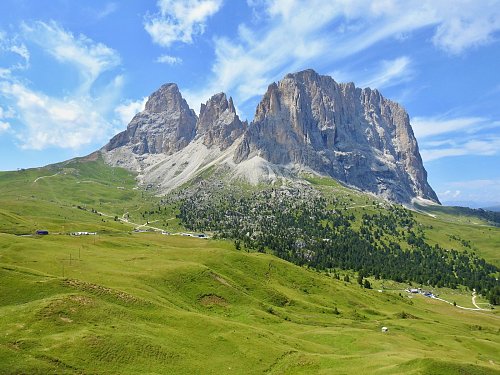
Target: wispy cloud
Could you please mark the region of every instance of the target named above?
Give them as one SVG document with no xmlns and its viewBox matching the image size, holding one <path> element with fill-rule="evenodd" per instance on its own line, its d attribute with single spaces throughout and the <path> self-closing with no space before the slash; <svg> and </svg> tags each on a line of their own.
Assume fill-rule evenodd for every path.
<svg viewBox="0 0 500 375">
<path fill-rule="evenodd" d="M 43 22 L 39 21 L 32 24 L 22 23 L 21 28 L 25 38 L 35 43 L 58 61 L 63 63 L 67 63 L 76 68 L 82 79 L 81 91 L 88 91 L 97 78 L 104 72 L 112 69 L 116 67 L 120 64 L 120 55 L 114 50 L 101 43 L 95 42 L 84 35 L 75 36 L 70 32 L 65 30 L 54 21 L 48 22 Z"/>
<path fill-rule="evenodd" d="M 105 4 L 104 8 L 103 8 L 97 12 L 96 17 L 99 19 L 103 19 L 117 11 L 119 7 L 117 3 L 115 2 L 109 2 Z"/>
<path fill-rule="evenodd" d="M 483 138 L 476 138 L 465 140 L 461 140 L 451 139 L 447 142 L 445 147 L 434 148 L 430 147 L 424 142 L 421 145 L 421 154 L 424 161 L 427 162 L 447 157 L 451 157 L 469 155 L 474 155 L 489 156 L 498 155 L 500 152 L 500 137 L 493 135 Z"/>
<path fill-rule="evenodd" d="M 414 132 L 418 139 L 422 139 L 428 137 L 443 134 L 483 127 L 488 121 L 488 118 L 478 117 L 467 117 L 449 118 L 446 116 L 436 116 L 434 117 L 413 117 L 411 121 Z"/>
<path fill-rule="evenodd" d="M 443 199 L 447 200 L 451 199 L 455 199 L 459 197 L 461 193 L 461 191 L 459 190 L 446 190 L 445 192 L 439 193 L 439 196 Z"/>
<path fill-rule="evenodd" d="M 44 51 L 57 62 L 69 66 L 80 78 L 80 82 L 71 92 L 67 92 L 62 96 L 54 96 L 31 88 L 28 82 L 12 74 L 0 81 L 0 97 L 13 108 L 8 110 L 16 115 L 9 123 L 9 127 L 22 148 L 40 150 L 50 147 L 76 149 L 97 141 L 103 141 L 108 138 L 113 130 L 113 121 L 108 115 L 114 109 L 123 85 L 124 78 L 117 73 L 107 80 L 101 80 L 99 88 L 95 88 L 95 82 L 105 72 L 111 71 L 120 64 L 120 57 L 116 51 L 83 35 L 76 36 L 53 21 L 49 22 L 22 23 L 19 37 Z M 30 55 L 26 48 L 20 43 L 14 52 L 28 60 Z"/>
<path fill-rule="evenodd" d="M 487 156 L 500 154 L 500 138 L 494 130 L 500 128 L 500 122 L 481 117 L 449 117 L 449 115 L 441 115 L 432 117 L 415 117 L 411 119 L 412 126 L 420 145 L 422 158 L 427 162 L 447 157 L 470 155 L 480 155 Z"/>
<path fill-rule="evenodd" d="M 169 47 L 173 42 L 193 43 L 193 36 L 203 34 L 205 27 L 205 23 L 208 18 L 219 11 L 222 4 L 222 0 L 188 0 L 184 1 L 168 0 L 158 0 L 159 13 L 147 16 L 144 27 L 152 38 L 153 42 L 162 46 Z"/>
<path fill-rule="evenodd" d="M 377 70 L 372 76 L 365 80 L 358 83 L 359 87 L 383 88 L 390 87 L 411 80 L 413 74 L 413 70 L 411 67 L 411 60 L 408 56 L 404 56 L 391 60 L 385 60 L 381 61 Z"/>
<path fill-rule="evenodd" d="M 10 76 L 13 72 L 29 68 L 30 60 L 30 53 L 28 49 L 25 44 L 21 42 L 15 37 L 11 38 L 5 33 L 0 31 L 0 56 L 6 54 L 10 54 L 18 57 L 18 61 L 12 63 L 8 65 L 2 66 L 0 64 L 0 78 L 5 78 Z"/>
<path fill-rule="evenodd" d="M 448 13 L 439 25 L 432 39 L 433 43 L 438 47 L 452 54 L 459 54 L 463 52 L 468 48 L 475 47 L 490 43 L 494 40 L 494 35 L 500 28 L 500 5 L 498 1 L 475 2 L 471 1 L 458 1 L 446 5 Z M 446 4 L 440 4 L 441 7 Z"/>
<path fill-rule="evenodd" d="M 154 61 L 158 63 L 163 63 L 169 65 L 173 65 L 180 64 L 182 63 L 182 59 L 178 57 L 173 56 L 164 54 L 160 56 Z"/>
<path fill-rule="evenodd" d="M 409 3 L 403 0 L 380 1 L 358 0 L 328 2 L 321 0 L 300 1 L 296 0 L 276 0 L 266 1 L 252 0 L 246 2 L 258 16 L 258 27 L 252 24 L 240 25 L 237 38 L 219 37 L 214 38 L 216 59 L 212 67 L 212 77 L 202 90 L 193 90 L 186 95 L 195 104 L 206 98 L 211 92 L 226 91 L 234 95 L 237 102 L 242 103 L 264 92 L 268 83 L 279 79 L 288 72 L 311 67 L 325 67 L 367 49 L 384 40 L 393 39 L 398 42 L 404 42 L 403 36 L 424 28 L 434 28 L 432 42 L 438 48 L 454 53 L 460 53 L 469 48 L 493 41 L 493 34 L 500 29 L 496 20 L 500 20 L 500 8 L 497 1 L 484 3 L 459 0 L 452 2 L 437 2 L 430 0 Z M 386 87 L 412 79 L 413 72 L 410 58 L 403 56 L 393 60 L 379 61 L 379 76 L 365 78 L 362 83 L 372 86 Z"/>
</svg>

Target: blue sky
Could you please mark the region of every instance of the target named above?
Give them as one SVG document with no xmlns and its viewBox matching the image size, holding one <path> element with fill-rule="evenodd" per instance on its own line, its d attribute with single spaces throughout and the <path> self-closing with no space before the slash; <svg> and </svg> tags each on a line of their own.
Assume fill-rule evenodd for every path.
<svg viewBox="0 0 500 375">
<path fill-rule="evenodd" d="M 212 94 L 223 91 L 232 96 L 241 117 L 251 120 L 257 103 L 269 84 L 280 79 L 287 73 L 309 68 L 332 76 L 338 82 L 353 81 L 357 86 L 377 88 L 387 97 L 401 103 L 409 113 L 431 184 L 443 202 L 473 202 L 480 204 L 500 203 L 500 0 L 307 0 L 184 0 L 133 1 L 1 0 L 0 5 L 0 171 L 39 166 L 87 154 L 101 147 L 114 134 L 124 129 L 134 114 L 142 108 L 146 97 L 165 82 L 176 82 L 195 112 Z"/>
</svg>

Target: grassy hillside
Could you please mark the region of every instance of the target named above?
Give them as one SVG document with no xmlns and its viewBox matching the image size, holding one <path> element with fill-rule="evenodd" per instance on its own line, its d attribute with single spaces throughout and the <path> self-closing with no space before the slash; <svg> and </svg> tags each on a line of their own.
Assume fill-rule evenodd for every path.
<svg viewBox="0 0 500 375">
<path fill-rule="evenodd" d="M 345 283 L 327 275 L 295 266 L 266 254 L 237 252 L 226 242 L 142 233 L 98 236 L 96 240 L 90 237 L 50 236 L 35 238 L 0 235 L 0 329 L 0 372 L 5 374 L 24 373 L 125 373 L 282 374 L 355 373 L 361 371 L 372 373 L 461 373 L 482 374 L 497 373 L 500 367 L 499 316 L 494 312 L 467 311 L 421 296 L 411 298 L 400 290 L 380 292 L 361 288 L 354 282 Z M 381 333 L 381 326 L 389 327 L 389 333 Z"/>
<path fill-rule="evenodd" d="M 356 272 L 348 270 L 321 272 L 291 264 L 268 254 L 236 251 L 232 242 L 200 239 L 154 233 L 132 233 L 133 228 L 144 229 L 150 227 L 176 232 L 184 229 L 176 217 L 177 207 L 168 198 L 157 198 L 135 187 L 134 176 L 122 169 L 106 167 L 98 158 L 88 158 L 38 169 L 0 173 L 0 370 L 0 374 L 235 374 L 329 374 L 333 373 L 414 374 L 500 374 L 500 317 L 497 310 L 474 311 L 405 291 L 407 284 L 369 278 L 374 289 L 363 289 L 356 283 Z M 422 212 L 414 216 L 428 240 L 461 251 L 475 252 L 499 266 L 500 228 L 431 216 Z M 363 214 L 376 214 L 386 209 L 387 203 L 347 188 L 331 180 L 310 178 L 310 182 L 326 196 L 335 197 L 336 205 L 355 216 L 357 225 Z M 467 308 L 473 308 L 471 292 L 464 288 L 432 290 L 446 300 Z M 98 231 L 98 236 L 69 236 L 72 231 Z M 38 229 L 49 229 L 49 236 L 22 236 Z M 380 332 L 383 326 L 390 328 L 387 333 Z M 476 296 L 476 304 L 486 302 Z"/>
</svg>

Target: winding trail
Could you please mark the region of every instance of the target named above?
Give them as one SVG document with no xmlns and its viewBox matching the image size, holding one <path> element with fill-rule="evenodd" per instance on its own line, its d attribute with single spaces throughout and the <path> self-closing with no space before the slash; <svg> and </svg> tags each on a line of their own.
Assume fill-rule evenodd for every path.
<svg viewBox="0 0 500 375">
<path fill-rule="evenodd" d="M 37 178 L 32 182 L 35 183 L 41 179 L 46 178 L 52 177 L 56 176 L 60 174 L 60 172 L 58 172 L 52 175 L 45 176 L 41 176 Z"/>
<path fill-rule="evenodd" d="M 484 309 L 479 306 L 478 305 L 476 302 L 476 293 L 477 292 L 473 291 L 472 296 L 472 304 L 477 308 L 475 309 L 482 310 L 486 310 L 488 309 Z"/>
</svg>

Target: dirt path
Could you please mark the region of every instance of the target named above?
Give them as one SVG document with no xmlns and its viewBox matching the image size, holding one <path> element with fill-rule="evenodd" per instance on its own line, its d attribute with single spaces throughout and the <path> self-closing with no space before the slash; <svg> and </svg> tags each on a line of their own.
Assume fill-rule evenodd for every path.
<svg viewBox="0 0 500 375">
<path fill-rule="evenodd" d="M 449 304 L 453 305 L 458 308 L 466 310 L 477 311 L 483 311 L 483 310 L 487 311 L 487 310 L 480 308 L 473 308 L 465 307 L 458 305 L 455 304 L 451 302 L 438 297 L 431 297 L 434 299 L 445 302 Z"/>
<path fill-rule="evenodd" d="M 152 229 L 156 231 L 162 232 L 165 230 L 163 229 L 151 226 L 146 223 L 147 224 L 142 224 L 134 223 L 126 219 L 125 219 L 118 217 L 118 219 L 117 220 L 124 223 L 129 224 L 135 227 L 136 229 L 139 228 L 143 227 L 144 228 L 148 228 Z M 97 213 L 103 216 L 111 218 L 115 218 L 115 216 L 114 215 L 110 215 L 102 212 L 97 211 Z M 154 222 L 158 221 L 160 220 L 156 220 Z"/>
<path fill-rule="evenodd" d="M 45 176 L 41 176 L 37 178 L 32 182 L 35 183 L 41 179 L 46 178 L 53 177 L 59 174 L 61 172 L 58 172 L 52 175 Z"/>
<path fill-rule="evenodd" d="M 488 309 L 481 308 L 476 302 L 476 293 L 477 292 L 473 291 L 472 296 L 472 304 L 479 310 L 486 310 Z"/>
</svg>

